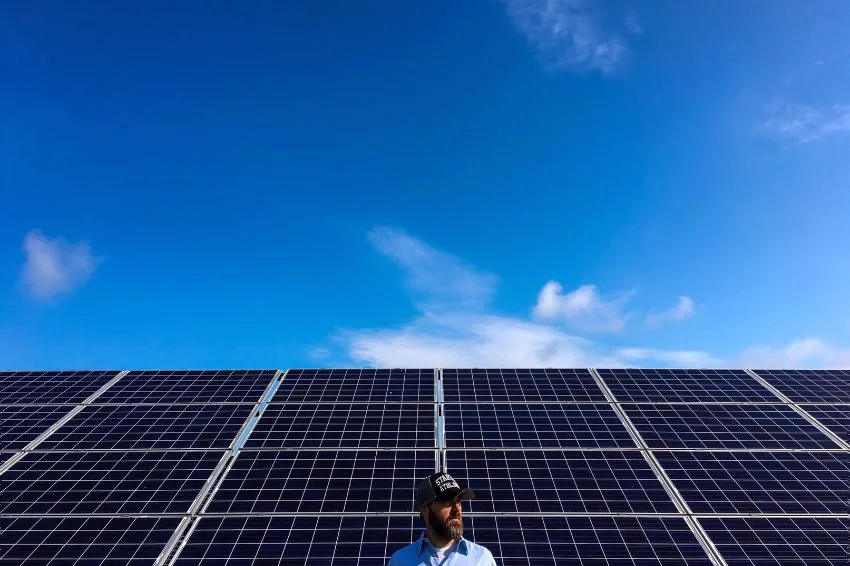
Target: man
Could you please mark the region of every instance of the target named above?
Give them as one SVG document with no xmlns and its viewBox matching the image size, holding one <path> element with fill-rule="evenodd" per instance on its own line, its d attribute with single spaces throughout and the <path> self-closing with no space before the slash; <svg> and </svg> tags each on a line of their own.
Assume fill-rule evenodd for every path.
<svg viewBox="0 0 850 566">
<path fill-rule="evenodd" d="M 390 559 L 388 566 L 405 566 L 424 565 L 447 566 L 457 565 L 496 566 L 495 561 L 490 551 L 483 547 L 463 538 L 462 501 L 476 498 L 472 489 L 464 489 L 447 473 L 434 473 L 423 479 L 417 488 L 416 503 L 425 526 L 425 530 L 417 541 L 395 552 Z"/>
</svg>

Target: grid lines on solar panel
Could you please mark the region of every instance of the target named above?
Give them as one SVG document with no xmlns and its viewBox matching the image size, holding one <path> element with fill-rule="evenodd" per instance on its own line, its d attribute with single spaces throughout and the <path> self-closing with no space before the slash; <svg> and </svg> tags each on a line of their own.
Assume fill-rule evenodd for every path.
<svg viewBox="0 0 850 566">
<path fill-rule="evenodd" d="M 296 450 L 290 451 L 252 451 L 243 449 L 239 451 L 235 462 L 222 481 L 204 512 L 209 513 L 288 513 L 339 512 L 415 512 L 415 488 L 419 481 L 434 471 L 434 451 L 423 450 L 375 451 L 371 450 L 323 451 Z"/>
<path fill-rule="evenodd" d="M 583 513 L 590 512 L 613 513 L 674 513 L 678 511 L 640 451 L 561 451 L 547 450 L 504 451 L 448 450 L 447 455 L 448 472 L 476 492 L 476 498 L 469 503 L 470 512 L 528 512 Z"/>
<path fill-rule="evenodd" d="M 0 406 L 0 450 L 16 450 L 21 449 L 34 440 L 72 410 L 72 407 L 65 405 L 52 405 L 46 406 L 30 405 L 22 406 Z"/>
<path fill-rule="evenodd" d="M 573 402 L 606 401 L 605 397 L 589 371 L 584 369 L 445 369 L 443 373 L 444 402 L 479 402 L 483 403 L 502 402 L 532 403 L 537 402 Z"/>
<path fill-rule="evenodd" d="M 850 403 L 850 370 L 755 370 L 755 373 L 764 379 L 774 387 L 793 401 L 803 403 Z"/>
<path fill-rule="evenodd" d="M 249 448 L 436 448 L 434 405 L 418 404 L 320 404 L 270 403 L 264 411 L 244 447 Z"/>
<path fill-rule="evenodd" d="M 183 405 L 116 405 L 88 406 L 58 429 L 38 446 L 39 450 L 78 450 L 83 449 L 104 450 L 159 449 L 227 449 L 235 438 L 253 409 L 254 405 Z"/>
<path fill-rule="evenodd" d="M 850 442 L 850 405 L 807 405 L 802 408 L 832 432 L 847 442 Z"/>
<path fill-rule="evenodd" d="M 297 517 L 273 516 L 251 517 L 228 516 L 224 517 L 202 517 L 188 539 L 177 560 L 178 565 L 198 564 L 220 566 L 330 564 L 338 566 L 359 565 L 385 565 L 393 552 L 409 544 L 419 537 L 421 530 L 419 518 L 414 516 L 322 517 L 301 516 Z"/>
<path fill-rule="evenodd" d="M 176 517 L 147 518 L 143 517 L 14 517 L 1 517 L 0 522 L 0 563 L 27 566 L 62 566 L 90 564 L 145 566 L 152 565 L 179 524 L 180 519 Z"/>
<path fill-rule="evenodd" d="M 157 370 L 155 371 L 132 371 L 106 391 L 96 400 L 96 404 L 117 403 L 137 404 L 144 403 L 158 404 L 177 403 L 216 403 L 220 402 L 243 403 L 257 403 L 275 374 L 276 370 L 215 370 L 179 371 Z"/>
<path fill-rule="evenodd" d="M 292 403 L 433 403 L 435 396 L 434 369 L 368 369 L 296 370 L 290 369 L 285 376 L 274 397 L 274 401 Z"/>
<path fill-rule="evenodd" d="M 850 452 L 655 452 L 657 458 L 677 489 L 694 513 L 790 513 L 794 514 L 847 513 L 850 494 Z"/>
<path fill-rule="evenodd" d="M 0 513 L 19 514 L 94 514 L 183 513 L 187 511 L 223 455 L 223 451 L 199 452 L 173 452 L 30 452 L 3 474 L 0 486 Z"/>
<path fill-rule="evenodd" d="M 848 543 L 850 539 L 850 519 L 830 518 L 701 518 L 700 522 L 712 541 L 729 566 L 846 566 L 848 562 Z"/>
<path fill-rule="evenodd" d="M 615 411 L 607 404 L 516 404 L 452 403 L 444 406 L 447 448 L 635 448 L 636 444 Z"/>
<path fill-rule="evenodd" d="M 639 565 L 708 565 L 712 563 L 682 518 L 660 517 L 497 517 L 466 516 L 464 534 L 491 551 L 498 565 L 553 565 L 566 564 L 630 566 Z"/>
<path fill-rule="evenodd" d="M 88 398 L 117 375 L 119 371 L 56 371 L 0 372 L 0 404 L 67 404 L 76 405 Z"/>
<path fill-rule="evenodd" d="M 685 402 L 697 403 L 710 402 L 760 402 L 777 403 L 777 398 L 772 392 L 742 370 L 727 370 L 633 369 L 603 369 L 597 371 L 618 402 L 647 402 L 652 403 Z"/>
<path fill-rule="evenodd" d="M 713 405 L 625 404 L 623 408 L 649 448 L 681 449 L 835 449 L 840 447 L 826 435 L 787 405 Z"/>
</svg>

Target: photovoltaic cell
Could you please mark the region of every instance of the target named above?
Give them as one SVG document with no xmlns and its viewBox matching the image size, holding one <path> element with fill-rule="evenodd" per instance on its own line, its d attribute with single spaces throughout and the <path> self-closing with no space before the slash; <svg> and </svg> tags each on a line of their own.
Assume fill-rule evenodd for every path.
<svg viewBox="0 0 850 566">
<path fill-rule="evenodd" d="M 95 517 L 0 517 L 0 563 L 5 565 L 38 566 L 61 566 L 102 564 L 113 566 L 150 566 L 162 551 L 181 520 L 176 517 L 159 518 Z"/>
<path fill-rule="evenodd" d="M 225 452 L 30 452 L 3 474 L 0 484 L 0 513 L 16 514 L 175 513 L 186 512 Z"/>
<path fill-rule="evenodd" d="M 323 404 L 269 403 L 246 443 L 247 448 L 436 448 L 434 404 Z"/>
<path fill-rule="evenodd" d="M 656 456 L 678 490 L 695 513 L 847 513 L 850 496 L 850 452 L 655 452 Z"/>
<path fill-rule="evenodd" d="M 676 508 L 640 452 L 596 451 L 472 451 L 449 450 L 447 454 L 448 472 L 476 492 L 476 498 L 468 503 L 470 512 L 591 512 L 676 513 Z"/>
<path fill-rule="evenodd" d="M 434 451 L 374 451 L 370 450 L 348 451 L 256 451 L 240 450 L 233 466 L 227 473 L 205 512 L 214 513 L 226 513 L 401 512 L 415 512 L 415 488 L 419 481 L 434 470 Z"/>
<path fill-rule="evenodd" d="M 78 450 L 83 449 L 106 450 L 153 449 L 227 449 L 252 411 L 255 405 L 118 405 L 88 406 L 46 439 L 39 446 L 39 450 Z"/>
<path fill-rule="evenodd" d="M 804 403 L 850 403 L 850 370 L 754 370 L 757 374 L 793 401 Z"/>
<path fill-rule="evenodd" d="M 845 441 L 850 442 L 850 405 L 808 405 L 803 407 L 806 411 L 833 432 Z"/>
<path fill-rule="evenodd" d="M 188 539 L 177 561 L 180 566 L 196 565 L 221 566 L 331 564 L 336 566 L 375 565 L 385 566 L 392 553 L 418 539 L 421 529 L 419 516 L 317 517 L 302 516 L 296 517 L 275 516 L 251 517 L 202 517 Z"/>
<path fill-rule="evenodd" d="M 701 518 L 700 522 L 729 566 L 846 566 L 848 562 L 848 544 L 850 540 L 850 519 L 830 518 Z"/>
<path fill-rule="evenodd" d="M 777 397 L 742 370 L 716 370 L 704 369 L 700 370 L 660 369 L 612 369 L 598 371 L 618 402 L 647 402 L 651 403 L 682 402 L 700 403 L 705 402 L 777 402 Z"/>
<path fill-rule="evenodd" d="M 442 371 L 445 403 L 468 402 L 490 403 L 495 402 L 517 402 L 521 403 L 542 402 L 570 402 L 605 401 L 605 397 L 588 370 L 582 369 L 447 369 Z"/>
<path fill-rule="evenodd" d="M 614 410 L 607 404 L 515 404 L 454 403 L 445 405 L 446 445 L 450 448 L 606 448 L 635 448 L 636 444 Z"/>
<path fill-rule="evenodd" d="M 74 408 L 66 405 L 53 405 L 45 406 L 30 405 L 26 406 L 0 406 L 0 450 L 18 450 L 23 448 L 71 411 Z"/>
<path fill-rule="evenodd" d="M 244 403 L 257 403 L 261 396 L 275 374 L 276 370 L 216 370 L 214 371 L 132 371 L 97 399 L 97 404 L 116 403 L 146 403 L 157 404 L 180 403 L 214 403 L 221 402 Z"/>
<path fill-rule="evenodd" d="M 835 449 L 840 447 L 826 435 L 787 405 L 711 405 L 625 404 L 623 408 L 636 428 L 650 448 L 693 449 Z"/>
<path fill-rule="evenodd" d="M 710 565 L 710 561 L 694 535 L 682 518 L 616 517 L 496 517 L 466 516 L 464 535 L 489 549 L 498 564 L 506 566 L 515 565 L 560 565 L 565 564 L 630 566 L 639 565 Z"/>
<path fill-rule="evenodd" d="M 118 371 L 22 371 L 20 372 L 0 372 L 0 404 L 78 404 L 92 395 L 119 373 Z"/>
<path fill-rule="evenodd" d="M 396 369 L 392 370 L 370 369 L 340 369 L 338 370 L 289 370 L 284 378 L 273 399 L 278 402 L 297 403 L 433 403 L 435 396 L 434 369 Z"/>
</svg>

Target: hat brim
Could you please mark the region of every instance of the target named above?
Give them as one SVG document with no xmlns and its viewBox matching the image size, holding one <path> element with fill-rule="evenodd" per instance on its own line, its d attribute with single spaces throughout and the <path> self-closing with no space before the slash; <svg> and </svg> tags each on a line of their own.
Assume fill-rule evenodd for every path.
<svg viewBox="0 0 850 566">
<path fill-rule="evenodd" d="M 453 489 L 448 491 L 441 495 L 441 497 L 435 499 L 435 500 L 444 502 L 449 501 L 453 501 L 454 499 L 465 500 L 470 500 L 475 499 L 476 495 L 474 491 L 468 488 L 466 489 Z"/>
</svg>

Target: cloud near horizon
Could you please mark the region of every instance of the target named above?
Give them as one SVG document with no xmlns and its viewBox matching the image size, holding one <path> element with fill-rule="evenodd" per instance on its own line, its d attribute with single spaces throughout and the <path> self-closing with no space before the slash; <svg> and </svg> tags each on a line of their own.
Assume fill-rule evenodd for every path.
<svg viewBox="0 0 850 566">
<path fill-rule="evenodd" d="M 658 313 L 651 312 L 646 317 L 646 322 L 648 326 L 657 328 L 666 324 L 681 321 L 694 315 L 696 311 L 694 302 L 690 297 L 684 296 L 680 296 L 677 302 L 673 307 Z"/>
<path fill-rule="evenodd" d="M 537 303 L 532 312 L 537 319 L 544 320 L 561 320 L 581 330 L 588 332 L 618 332 L 625 327 L 628 317 L 622 311 L 633 293 L 627 293 L 610 301 L 604 301 L 599 295 L 595 285 L 583 285 L 571 292 L 564 294 L 562 286 L 558 282 L 548 281 L 538 295 Z"/>
<path fill-rule="evenodd" d="M 61 238 L 49 238 L 39 230 L 31 230 L 25 237 L 22 248 L 26 255 L 26 259 L 21 276 L 21 281 L 24 287 L 31 296 L 40 301 L 48 301 L 60 295 L 68 293 L 85 284 L 99 266 L 103 258 L 94 256 L 90 246 L 87 242 L 70 243 Z"/>
</svg>

